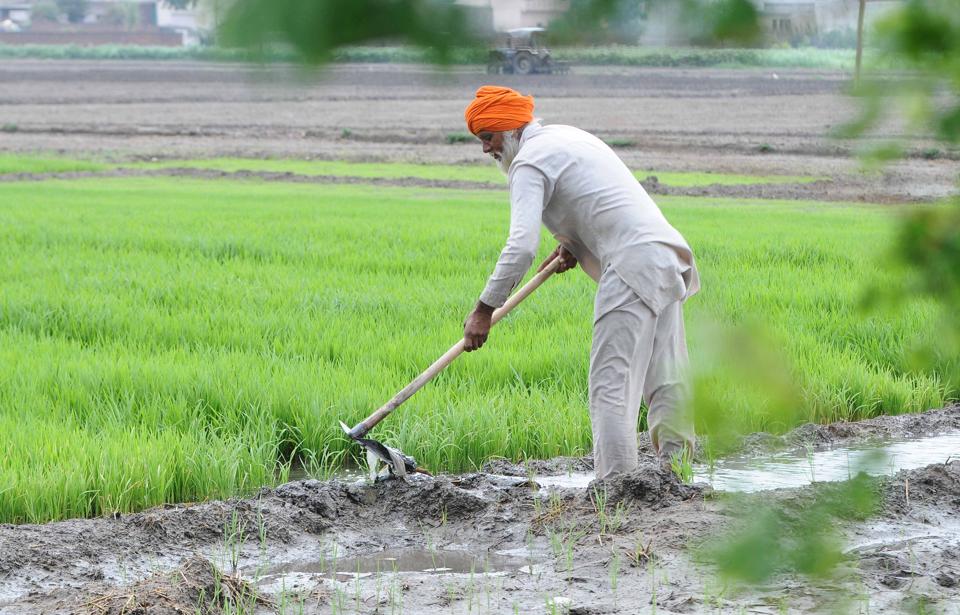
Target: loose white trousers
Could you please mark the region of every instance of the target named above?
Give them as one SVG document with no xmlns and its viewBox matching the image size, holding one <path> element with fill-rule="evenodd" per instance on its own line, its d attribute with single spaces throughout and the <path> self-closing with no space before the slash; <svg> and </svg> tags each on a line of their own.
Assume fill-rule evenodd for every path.
<svg viewBox="0 0 960 615">
<path fill-rule="evenodd" d="M 687 445 L 692 451 L 695 437 L 688 405 L 690 393 L 687 377 L 688 359 L 681 301 L 670 303 L 657 315 L 613 272 L 604 273 L 598 291 L 589 376 L 590 411 L 594 448 L 594 465 L 597 478 L 604 479 L 614 474 L 634 470 L 638 465 L 638 422 L 641 400 L 647 403 L 648 410 L 647 421 L 654 448 L 662 459 Z"/>
</svg>

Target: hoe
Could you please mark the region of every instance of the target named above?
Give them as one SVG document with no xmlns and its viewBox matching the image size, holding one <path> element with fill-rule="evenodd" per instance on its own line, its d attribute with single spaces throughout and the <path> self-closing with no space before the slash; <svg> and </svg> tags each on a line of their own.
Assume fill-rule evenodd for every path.
<svg viewBox="0 0 960 615">
<path fill-rule="evenodd" d="M 367 418 L 351 429 L 341 421 L 340 426 L 347 435 L 362 446 L 365 450 L 372 478 L 376 480 L 385 479 L 391 476 L 403 478 L 412 473 L 430 473 L 417 465 L 414 458 L 396 449 L 385 445 L 373 439 L 365 438 L 366 434 L 457 358 L 465 350 L 462 338 L 424 371 L 386 403 Z M 491 323 L 495 324 L 529 295 L 557 270 L 560 262 L 558 258 L 554 258 L 547 266 L 516 292 L 499 308 L 492 313 Z M 378 473 L 377 469 L 382 462 L 385 466 L 384 470 Z"/>
</svg>

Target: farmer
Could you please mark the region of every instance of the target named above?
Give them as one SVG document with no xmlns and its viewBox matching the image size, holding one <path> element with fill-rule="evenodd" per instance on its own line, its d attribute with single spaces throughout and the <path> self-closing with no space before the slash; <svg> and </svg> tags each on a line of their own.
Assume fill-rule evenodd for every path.
<svg viewBox="0 0 960 615">
<path fill-rule="evenodd" d="M 464 112 L 468 128 L 508 178 L 511 207 L 511 225 L 506 244 L 473 312 L 465 319 L 464 344 L 467 352 L 481 348 L 488 338 L 493 310 L 502 305 L 533 263 L 539 243 L 541 222 L 560 244 L 538 269 L 542 270 L 553 257 L 560 258 L 559 273 L 576 267 L 577 262 L 597 283 L 589 377 L 589 399 L 596 475 L 600 480 L 638 467 L 637 428 L 641 399 L 647 402 L 650 436 L 661 463 L 666 464 L 686 447 L 692 451 L 695 435 L 686 405 L 689 389 L 685 376 L 687 360 L 682 303 L 700 288 L 692 251 L 678 231 L 674 229 L 619 157 L 600 139 L 580 129 L 563 125 L 544 126 L 533 116 L 534 100 L 506 87 L 483 86 Z"/>
</svg>

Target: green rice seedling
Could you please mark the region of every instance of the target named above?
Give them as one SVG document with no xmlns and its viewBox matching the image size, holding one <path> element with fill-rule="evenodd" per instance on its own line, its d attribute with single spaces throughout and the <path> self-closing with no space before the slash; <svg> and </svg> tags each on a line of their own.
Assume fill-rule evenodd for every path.
<svg viewBox="0 0 960 615">
<path fill-rule="evenodd" d="M 816 482 L 815 461 L 814 450 L 813 445 L 808 443 L 805 446 L 806 457 L 810 474 L 810 483 Z"/>
<path fill-rule="evenodd" d="M 564 543 L 562 535 L 560 532 L 548 528 L 547 531 L 548 538 L 554 557 L 559 560 L 563 555 L 564 551 Z"/>
<path fill-rule="evenodd" d="M 468 613 L 472 613 L 473 609 L 475 593 L 476 593 L 475 578 L 475 562 L 471 562 L 468 579 L 467 590 L 467 609 Z"/>
<path fill-rule="evenodd" d="M 612 553 L 609 568 L 609 576 L 611 591 L 614 596 L 614 604 L 616 605 L 617 596 L 621 566 L 620 554 L 618 550 L 614 549 Z"/>
<path fill-rule="evenodd" d="M 391 615 L 397 615 L 402 613 L 402 604 L 403 600 L 401 583 L 400 581 L 396 561 L 393 564 L 393 574 L 390 585 L 388 597 Z"/>
<path fill-rule="evenodd" d="M 657 567 L 654 559 L 650 558 L 647 562 L 647 573 L 650 579 L 650 596 L 651 612 L 656 614 L 658 606 L 658 596 L 657 598 L 658 584 L 656 578 Z"/>
<path fill-rule="evenodd" d="M 642 533 L 638 533 L 633 548 L 628 550 L 626 553 L 628 561 L 632 567 L 639 567 L 648 564 L 650 560 L 655 556 L 651 548 L 652 544 L 652 539 L 648 540 L 644 545 Z"/>
<path fill-rule="evenodd" d="M 685 447 L 683 449 L 671 455 L 670 462 L 671 471 L 684 483 L 688 484 L 693 482 L 694 474 L 692 460 L 692 454 Z"/>
<path fill-rule="evenodd" d="M 622 524 L 625 513 L 625 507 L 622 501 L 616 504 L 612 515 L 607 511 L 608 503 L 608 495 L 605 487 L 601 489 L 594 487 L 591 498 L 598 519 L 599 531 L 598 539 L 601 543 L 604 536 L 618 530 Z"/>
<path fill-rule="evenodd" d="M 335 580 L 337 579 L 338 565 L 338 553 L 339 547 L 335 542 L 332 546 L 330 560 L 328 562 L 330 566 L 331 578 Z"/>
<path fill-rule="evenodd" d="M 227 555 L 231 568 L 231 574 L 236 574 L 238 569 L 238 563 L 245 539 L 245 529 L 243 520 L 239 516 L 237 510 L 233 509 L 229 518 L 225 524 L 223 532 L 224 536 L 224 550 Z"/>
<path fill-rule="evenodd" d="M 355 612 L 360 614 L 361 602 L 361 566 L 358 560 L 356 570 L 356 575 L 354 581 L 354 594 Z"/>
</svg>

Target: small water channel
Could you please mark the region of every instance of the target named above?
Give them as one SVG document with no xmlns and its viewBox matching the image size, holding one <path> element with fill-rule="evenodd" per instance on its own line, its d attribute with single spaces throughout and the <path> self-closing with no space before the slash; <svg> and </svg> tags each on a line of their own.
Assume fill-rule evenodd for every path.
<svg viewBox="0 0 960 615">
<path fill-rule="evenodd" d="M 293 573 L 319 575 L 329 579 L 341 581 L 395 573 L 458 574 L 489 574 L 520 569 L 527 564 L 527 559 L 493 553 L 472 553 L 467 551 L 435 549 L 393 549 L 362 556 L 336 559 L 330 558 L 307 564 L 300 563 L 276 568 L 270 571 L 268 576 L 283 576 Z"/>
<path fill-rule="evenodd" d="M 795 488 L 804 486 L 816 481 L 841 481 L 850 479 L 861 471 L 874 476 L 888 476 L 902 470 L 914 469 L 960 457 L 960 431 L 930 436 L 881 441 L 850 446 L 838 446 L 820 450 L 796 451 L 760 456 L 734 456 L 716 460 L 713 465 L 699 464 L 694 466 L 695 482 L 705 483 L 720 491 L 752 492 L 782 488 Z"/>
<path fill-rule="evenodd" d="M 753 492 L 783 488 L 797 488 L 819 481 L 839 481 L 848 480 L 862 471 L 875 476 L 889 476 L 901 470 L 914 469 L 937 463 L 944 463 L 951 457 L 960 459 L 960 431 L 914 438 L 893 439 L 807 451 L 794 451 L 761 455 L 739 455 L 718 459 L 712 464 L 694 464 L 694 483 L 709 485 L 718 491 L 735 492 Z M 535 477 L 536 483 L 545 488 L 585 489 L 594 478 L 593 473 L 572 473 L 564 475 Z"/>
</svg>

